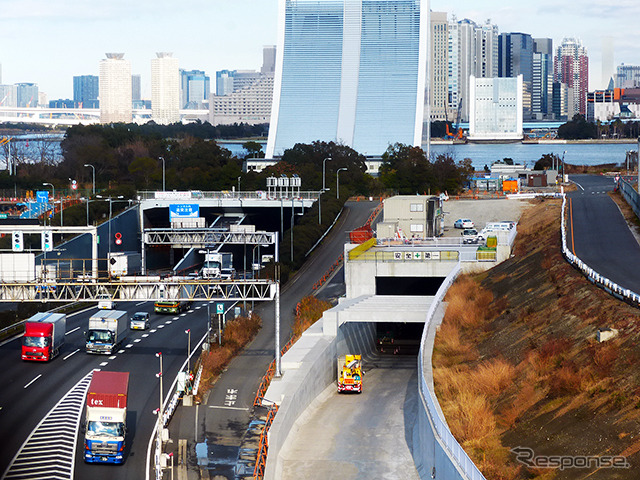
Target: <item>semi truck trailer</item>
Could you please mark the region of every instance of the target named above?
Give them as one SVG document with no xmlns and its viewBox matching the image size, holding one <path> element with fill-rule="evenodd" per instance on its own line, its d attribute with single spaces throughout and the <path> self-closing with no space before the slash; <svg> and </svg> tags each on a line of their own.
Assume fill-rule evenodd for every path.
<svg viewBox="0 0 640 480">
<path fill-rule="evenodd" d="M 25 324 L 25 331 L 22 341 L 22 345 L 21 356 L 22 360 L 43 361 L 49 361 L 59 354 L 61 348 L 65 341 L 66 325 L 66 314 L 46 312 L 39 312 L 31 317 Z"/>
<path fill-rule="evenodd" d="M 120 464 L 124 462 L 126 430 L 126 420 L 129 372 L 94 371 L 87 394 L 85 423 L 84 428 L 85 437 L 84 446 L 84 460 L 88 463 L 109 463 Z"/>
</svg>

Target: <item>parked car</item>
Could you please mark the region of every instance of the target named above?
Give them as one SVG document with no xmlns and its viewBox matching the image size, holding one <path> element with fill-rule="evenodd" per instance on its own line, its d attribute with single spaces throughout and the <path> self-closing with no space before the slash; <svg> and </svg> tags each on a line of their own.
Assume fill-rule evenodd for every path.
<svg viewBox="0 0 640 480">
<path fill-rule="evenodd" d="M 476 229 L 465 229 L 461 234 L 463 238 L 463 244 L 477 244 L 480 242 L 481 238 L 478 233 Z"/>
<path fill-rule="evenodd" d="M 145 330 L 150 327 L 149 321 L 150 315 L 146 312 L 137 312 L 130 318 L 130 329 L 133 330 L 138 329 Z"/>
<path fill-rule="evenodd" d="M 475 224 L 469 219 L 459 219 L 454 222 L 454 228 L 465 229 L 471 229 L 475 227 Z"/>
</svg>

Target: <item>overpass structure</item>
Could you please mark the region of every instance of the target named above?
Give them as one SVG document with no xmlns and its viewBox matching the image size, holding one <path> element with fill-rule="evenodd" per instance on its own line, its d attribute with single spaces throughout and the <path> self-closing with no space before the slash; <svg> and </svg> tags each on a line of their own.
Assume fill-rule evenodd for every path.
<svg viewBox="0 0 640 480">
<path fill-rule="evenodd" d="M 100 109 L 90 108 L 61 108 L 39 107 L 16 107 L 0 106 L 0 123 L 12 122 L 27 123 L 50 125 L 66 125 L 91 124 L 100 123 Z M 209 115 L 209 110 L 183 109 L 179 111 L 181 119 L 188 121 L 203 120 L 207 120 Z M 136 123 L 145 123 L 152 119 L 152 114 L 150 109 L 132 109 L 132 121 Z"/>
</svg>

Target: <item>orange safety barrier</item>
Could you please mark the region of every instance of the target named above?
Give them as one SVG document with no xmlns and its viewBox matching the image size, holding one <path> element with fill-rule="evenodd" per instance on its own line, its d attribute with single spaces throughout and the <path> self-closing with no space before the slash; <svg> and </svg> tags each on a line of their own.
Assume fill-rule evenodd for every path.
<svg viewBox="0 0 640 480">
<path fill-rule="evenodd" d="M 264 476 L 264 467 L 265 469 L 268 450 L 268 432 L 278 409 L 278 405 L 273 405 L 268 413 L 264 428 L 260 436 L 256 464 L 254 468 L 253 479 L 256 480 L 261 480 Z"/>
<path fill-rule="evenodd" d="M 260 406 L 270 383 L 272 379 L 275 374 L 275 358 L 270 364 L 266 373 L 263 377 L 259 387 L 258 388 L 254 402 L 253 406 Z M 281 355 L 283 355 L 290 349 L 293 344 L 293 339 L 290 339 L 281 350 Z"/>
</svg>

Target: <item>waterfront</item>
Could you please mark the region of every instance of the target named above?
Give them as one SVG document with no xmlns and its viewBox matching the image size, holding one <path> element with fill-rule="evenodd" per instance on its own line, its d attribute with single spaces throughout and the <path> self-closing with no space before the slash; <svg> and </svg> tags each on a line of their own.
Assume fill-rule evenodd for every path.
<svg viewBox="0 0 640 480">
<path fill-rule="evenodd" d="M 457 163 L 467 158 L 472 160 L 473 167 L 477 170 L 483 170 L 485 165 L 489 166 L 495 161 L 510 158 L 516 163 L 532 168 L 536 161 L 540 159 L 544 154 L 555 154 L 569 164 L 577 165 L 624 164 L 627 151 L 637 151 L 637 143 L 555 143 L 533 144 L 514 143 L 500 144 L 493 143 L 487 144 L 431 144 L 431 155 L 450 154 Z M 40 161 L 45 158 L 51 159 L 56 163 L 61 160 L 60 135 L 24 135 L 16 138 L 12 155 L 17 155 L 22 160 L 30 163 Z M 245 140 L 241 142 L 227 141 L 219 141 L 220 146 L 229 150 L 233 155 L 243 158 L 247 153 L 242 146 Z M 0 150 L 0 165 L 6 165 L 7 148 L 5 144 L 4 150 Z M 259 141 L 265 151 L 266 142 Z"/>
</svg>

